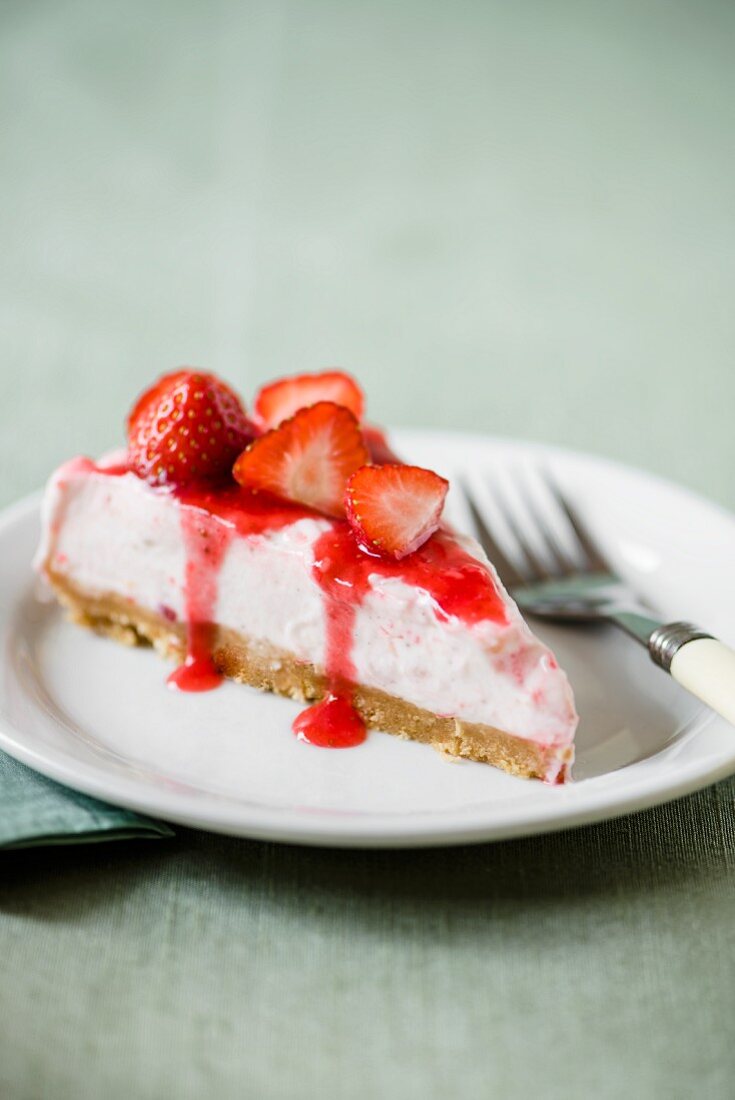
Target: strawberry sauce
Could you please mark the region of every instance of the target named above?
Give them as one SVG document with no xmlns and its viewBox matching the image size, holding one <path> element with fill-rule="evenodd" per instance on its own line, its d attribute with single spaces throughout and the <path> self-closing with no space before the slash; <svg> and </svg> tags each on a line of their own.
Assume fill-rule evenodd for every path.
<svg viewBox="0 0 735 1100">
<path fill-rule="evenodd" d="M 201 510 L 181 509 L 181 526 L 186 553 L 185 582 L 186 656 L 184 663 L 172 672 L 167 681 L 172 689 L 190 692 L 198 692 L 210 690 L 218 686 L 223 677 L 214 663 L 212 655 L 215 629 L 215 613 L 219 573 L 234 531 Z"/>
<path fill-rule="evenodd" d="M 332 529 L 324 533 L 315 543 L 313 574 L 327 598 L 327 667 L 334 661 L 334 672 L 350 680 L 353 670 L 350 658 L 352 626 L 357 608 L 369 589 L 371 575 L 395 578 L 410 586 L 423 590 L 433 599 L 435 616 L 444 622 L 453 615 L 469 625 L 490 619 L 501 624 L 506 622 L 505 609 L 486 568 L 458 545 L 446 530 L 439 530 L 417 550 L 400 561 L 390 561 L 367 552 L 360 547 L 349 525 L 343 521 L 334 521 Z"/>
<path fill-rule="evenodd" d="M 306 709 L 293 722 L 293 731 L 299 739 L 320 747 L 340 748 L 353 747 L 363 742 L 367 735 L 365 724 L 353 704 L 356 672 L 352 659 L 353 637 L 357 608 L 363 593 L 362 586 L 355 583 L 356 574 L 349 564 L 349 542 L 357 546 L 348 524 L 340 522 L 320 537 L 315 544 L 312 574 L 323 591 L 326 635 L 325 668 L 329 693 L 321 702 Z"/>
<path fill-rule="evenodd" d="M 360 743 L 366 736 L 365 726 L 352 704 L 357 677 L 352 657 L 356 612 L 370 587 L 370 576 L 393 577 L 427 592 L 434 600 L 434 613 L 443 621 L 454 614 L 468 624 L 488 619 L 505 623 L 505 610 L 486 569 L 457 545 L 445 532 L 439 531 L 415 552 L 399 562 L 391 562 L 368 553 L 359 546 L 350 526 L 345 521 L 335 521 L 331 529 L 320 536 L 315 545 L 313 575 L 323 592 L 326 632 L 325 670 L 329 687 L 327 699 L 299 715 L 293 726 L 298 738 L 320 746 L 347 747 Z"/>
<path fill-rule="evenodd" d="M 211 487 L 191 486 L 174 492 L 177 498 L 185 507 L 181 509 L 181 526 L 186 553 L 185 586 L 185 612 L 187 635 L 187 648 L 185 662 L 170 674 L 167 683 L 173 689 L 190 692 L 206 691 L 218 687 L 223 678 L 212 657 L 216 628 L 216 609 L 219 575 L 228 548 L 235 534 L 246 537 L 287 526 L 311 512 L 298 506 L 269 500 L 236 486 L 217 489 Z"/>
<path fill-rule="evenodd" d="M 297 738 L 317 747 L 328 748 L 348 748 L 357 746 L 365 740 L 367 735 L 365 724 L 353 704 L 350 694 L 334 694 L 330 691 L 324 699 L 301 712 L 294 721 L 292 728 Z"/>
</svg>

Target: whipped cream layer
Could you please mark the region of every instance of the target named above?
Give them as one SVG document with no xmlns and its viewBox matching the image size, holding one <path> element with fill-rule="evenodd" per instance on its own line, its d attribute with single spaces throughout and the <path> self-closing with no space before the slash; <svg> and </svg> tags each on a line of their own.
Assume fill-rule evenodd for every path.
<svg viewBox="0 0 735 1100">
<path fill-rule="evenodd" d="M 468 537 L 451 536 L 464 551 L 488 570 L 504 610 L 503 622 L 492 619 L 470 622 L 441 612 L 428 592 L 397 577 L 372 572 L 355 612 L 351 658 L 357 681 L 437 714 L 497 728 L 552 749 L 563 750 L 572 743 L 577 722 L 571 688 L 550 651 L 531 633 L 478 544 Z M 133 474 L 108 471 L 86 459 L 75 459 L 61 467 L 51 478 L 43 502 L 43 533 L 36 564 L 39 571 L 63 578 L 92 595 L 118 594 L 149 610 L 185 622 L 187 549 L 182 529 L 183 514 L 193 508 L 165 489 L 153 488 Z M 220 625 L 323 669 L 326 663 L 327 629 L 324 588 L 314 579 L 315 543 L 334 523 L 311 514 L 258 533 L 228 532 L 227 546 L 218 572 L 214 619 Z M 206 516 L 206 522 L 227 523 L 226 518 Z"/>
</svg>

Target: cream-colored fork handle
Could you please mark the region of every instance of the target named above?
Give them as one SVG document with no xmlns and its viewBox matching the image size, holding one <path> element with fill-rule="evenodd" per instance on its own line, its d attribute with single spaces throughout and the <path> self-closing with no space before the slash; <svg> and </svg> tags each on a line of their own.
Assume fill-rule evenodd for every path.
<svg viewBox="0 0 735 1100">
<path fill-rule="evenodd" d="M 670 673 L 681 685 L 735 726 L 735 651 L 716 639 L 707 637 L 695 639 L 681 646 L 671 658 Z"/>
</svg>

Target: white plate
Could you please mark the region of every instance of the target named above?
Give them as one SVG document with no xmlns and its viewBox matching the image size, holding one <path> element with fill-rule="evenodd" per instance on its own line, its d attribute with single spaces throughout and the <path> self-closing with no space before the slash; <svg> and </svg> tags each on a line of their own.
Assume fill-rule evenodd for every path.
<svg viewBox="0 0 735 1100">
<path fill-rule="evenodd" d="M 581 715 L 574 783 L 559 788 L 512 778 L 485 765 L 445 760 L 429 748 L 373 732 L 357 750 L 325 751 L 298 742 L 289 731 L 298 704 L 232 684 L 206 695 L 176 695 L 165 689 L 166 665 L 148 649 L 129 650 L 68 624 L 55 606 L 38 602 L 29 565 L 38 535 L 38 498 L 14 506 L 0 519 L 0 630 L 3 636 L 0 697 L 0 748 L 48 776 L 103 799 L 176 822 L 231 834 L 309 844 L 371 847 L 446 844 L 530 834 L 595 821 L 674 798 L 735 771 L 735 729 L 706 710 L 651 664 L 641 647 L 607 627 L 588 632 L 536 625 L 569 673 Z M 735 596 L 731 573 L 735 554 L 735 519 L 712 504 L 650 476 L 591 457 L 519 443 L 443 433 L 403 432 L 396 439 L 401 452 L 452 477 L 456 471 L 506 468 L 545 457 L 593 525 L 614 564 L 666 617 L 692 619 L 732 643 L 735 639 Z"/>
</svg>

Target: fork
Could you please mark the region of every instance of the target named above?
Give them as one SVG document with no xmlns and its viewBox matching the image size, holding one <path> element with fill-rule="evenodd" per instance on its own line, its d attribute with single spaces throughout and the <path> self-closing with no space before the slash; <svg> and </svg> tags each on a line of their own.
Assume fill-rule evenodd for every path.
<svg viewBox="0 0 735 1100">
<path fill-rule="evenodd" d="M 519 553 L 508 552 L 493 533 L 477 496 L 472 494 L 465 480 L 460 487 L 476 528 L 478 539 L 522 611 L 546 619 L 583 625 L 603 621 L 613 623 L 647 648 L 652 660 L 691 693 L 735 725 L 735 651 L 688 621 L 661 622 L 611 567 L 578 511 L 571 504 L 547 469 L 537 473 L 558 516 L 556 528 L 545 520 L 534 498 L 519 479 L 515 479 L 516 498 L 527 520 L 525 527 L 517 517 L 518 509 L 510 509 L 506 496 L 490 481 L 488 488 L 497 511 L 511 535 Z M 555 532 L 560 525 L 566 529 L 567 538 L 564 543 Z M 535 538 L 529 538 L 529 531 L 535 531 Z"/>
</svg>

